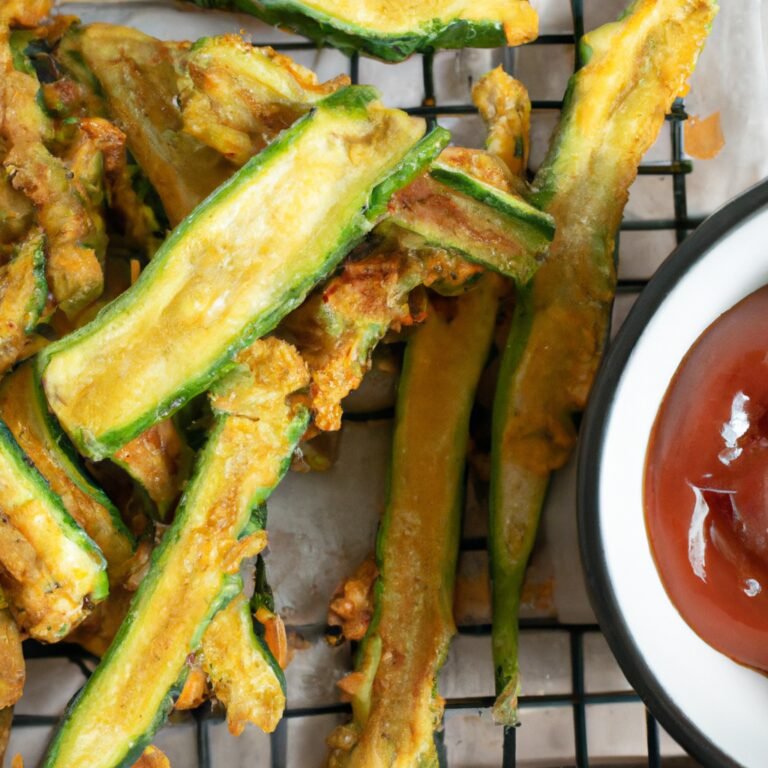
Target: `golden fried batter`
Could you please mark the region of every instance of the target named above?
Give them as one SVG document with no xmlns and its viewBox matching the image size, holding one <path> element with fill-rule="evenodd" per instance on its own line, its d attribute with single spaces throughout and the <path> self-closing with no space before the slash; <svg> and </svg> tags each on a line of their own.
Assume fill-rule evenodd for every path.
<svg viewBox="0 0 768 768">
<path fill-rule="evenodd" d="M 340 585 L 336 590 L 329 606 L 328 619 L 328 625 L 341 627 L 343 639 L 359 641 L 365 636 L 373 614 L 374 600 L 373 591 L 378 572 L 374 557 L 370 555 L 358 568 L 355 573 Z"/>
<path fill-rule="evenodd" d="M 526 88 L 517 80 L 508 74 L 499 66 L 482 77 L 472 90 L 472 98 L 488 128 L 486 147 L 488 151 L 502 160 L 514 176 L 524 178 L 528 163 L 531 106 Z"/>
<path fill-rule="evenodd" d="M 184 131 L 216 150 L 239 167 L 262 149 L 279 133 L 308 111 L 313 102 L 349 83 L 349 77 L 342 75 L 324 84 L 318 83 L 315 74 L 268 47 L 256 48 L 235 34 L 205 39 L 194 45 L 184 59 L 185 71 L 180 80 L 180 96 Z"/>
</svg>

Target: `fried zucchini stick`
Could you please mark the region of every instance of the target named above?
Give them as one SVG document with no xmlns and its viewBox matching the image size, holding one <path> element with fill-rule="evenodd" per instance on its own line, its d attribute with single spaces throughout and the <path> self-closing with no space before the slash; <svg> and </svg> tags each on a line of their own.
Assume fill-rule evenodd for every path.
<svg viewBox="0 0 768 768">
<path fill-rule="evenodd" d="M 68 512 L 98 546 L 105 557 L 111 586 L 118 584 L 125 578 L 128 562 L 134 553 L 135 541 L 123 523 L 118 511 L 106 495 L 83 470 L 74 450 L 50 417 L 39 382 L 36 378 L 33 363 L 28 362 L 14 369 L 0 384 L 0 419 L 9 429 L 25 454 L 45 479 L 50 487 L 61 499 Z"/>
<path fill-rule="evenodd" d="M 498 699 L 494 708 L 495 719 L 508 726 L 517 723 L 518 667 L 518 607 L 524 571 L 532 547 L 550 473 L 567 462 L 577 437 L 573 416 L 583 410 L 605 346 L 616 282 L 614 243 L 630 188 L 642 157 L 655 140 L 675 98 L 686 93 L 686 84 L 716 12 L 716 0 L 635 0 L 620 20 L 590 32 L 581 43 L 582 69 L 571 78 L 559 126 L 545 160 L 534 181 L 532 201 L 555 218 L 557 231 L 547 259 L 528 287 L 518 292 L 514 321 L 503 357 L 494 410 L 492 461 L 490 547 L 493 590 L 493 649 Z"/>
<path fill-rule="evenodd" d="M 355 670 L 340 686 L 352 696 L 353 722 L 337 728 L 328 740 L 331 751 L 329 766 L 437 766 L 434 733 L 442 718 L 442 701 L 436 694 L 437 675 L 455 630 L 452 607 L 454 582 L 460 533 L 462 489 L 471 410 L 475 389 L 490 347 L 498 303 L 498 278 L 486 274 L 479 286 L 457 299 L 444 299 L 432 306 L 425 324 L 415 331 L 407 346 L 398 399 L 388 499 L 377 542 L 378 580 L 376 584 L 372 622 L 360 647 Z"/>
<path fill-rule="evenodd" d="M 267 542 L 262 530 L 241 538 L 255 508 L 262 504 L 286 472 L 293 450 L 307 426 L 308 414 L 301 391 L 309 383 L 305 365 L 291 345 L 272 338 L 258 341 L 238 355 L 236 366 L 217 384 L 210 397 L 217 417 L 206 445 L 198 457 L 195 472 L 172 525 L 153 556 L 151 566 L 107 655 L 69 708 L 42 762 L 44 768 L 114 768 L 136 758 L 165 720 L 176 691 L 185 678 L 188 658 L 198 647 L 211 618 L 243 588 L 238 572 L 242 558 L 256 554 Z M 278 685 L 274 706 L 282 711 L 284 697 Z"/>
</svg>

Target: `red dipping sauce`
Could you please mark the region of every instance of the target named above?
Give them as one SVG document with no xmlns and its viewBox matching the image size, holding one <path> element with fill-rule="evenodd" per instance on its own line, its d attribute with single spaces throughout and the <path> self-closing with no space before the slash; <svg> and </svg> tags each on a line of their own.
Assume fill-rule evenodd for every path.
<svg viewBox="0 0 768 768">
<path fill-rule="evenodd" d="M 657 567 L 669 596 L 684 619 L 704 641 L 739 662 L 768 672 L 768 286 L 750 295 L 714 322 L 700 337 L 680 365 L 668 389 L 656 419 L 648 448 L 645 481 L 646 526 Z"/>
</svg>

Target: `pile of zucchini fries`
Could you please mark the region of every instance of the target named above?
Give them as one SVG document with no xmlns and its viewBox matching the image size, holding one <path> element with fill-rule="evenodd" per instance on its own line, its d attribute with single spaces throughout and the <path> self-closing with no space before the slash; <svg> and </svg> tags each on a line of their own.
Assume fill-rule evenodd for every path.
<svg viewBox="0 0 768 768">
<path fill-rule="evenodd" d="M 339 684 L 352 703 L 353 720 L 329 734 L 329 766 L 437 766 L 434 736 L 443 716 L 436 680 L 455 630 L 452 606 L 463 502 L 462 490 L 475 390 L 492 352 L 500 305 L 513 314 L 496 385 L 492 428 L 489 538 L 498 723 L 517 725 L 517 616 L 523 580 L 551 472 L 566 463 L 575 441 L 574 415 L 583 410 L 605 344 L 616 279 L 614 240 L 637 167 L 687 81 L 716 12 L 716 0 L 635 0 L 620 19 L 585 36 L 550 151 L 533 178 L 527 176 L 531 106 L 524 86 L 498 68 L 477 82 L 472 95 L 489 131 L 485 151 L 449 146 L 449 132 L 381 104 L 374 88 L 350 85 L 344 75 L 321 84 L 312 72 L 268 48 L 254 48 L 235 35 L 165 43 L 134 30 L 49 16 L 49 0 L 5 0 L 0 7 L 0 537 L 0 761 L 24 679 L 21 639 L 77 642 L 102 660 L 67 710 L 40 764 L 48 768 L 168 765 L 150 742 L 171 711 L 218 699 L 235 735 L 249 723 L 271 732 L 284 712 L 287 640 L 265 576 L 266 504 L 304 441 L 341 427 L 343 398 L 361 383 L 379 342 L 405 339 L 387 503 L 374 556 L 341 590 L 332 611 L 346 638 L 360 640 L 354 671 Z M 197 4 L 241 9 L 331 44 L 393 61 L 436 47 L 524 43 L 536 36 L 537 17 L 526 0 L 486 0 L 472 4 L 404 2 L 396 12 L 374 1 L 216 0 Z"/>
</svg>

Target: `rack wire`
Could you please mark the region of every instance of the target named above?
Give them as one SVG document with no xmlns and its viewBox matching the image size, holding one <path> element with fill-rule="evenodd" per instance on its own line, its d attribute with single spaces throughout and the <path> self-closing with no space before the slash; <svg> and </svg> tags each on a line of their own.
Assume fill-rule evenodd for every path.
<svg viewBox="0 0 768 768">
<path fill-rule="evenodd" d="M 584 653 L 585 637 L 601 632 L 596 624 L 563 624 L 555 620 L 541 619 L 522 619 L 521 634 L 536 632 L 559 633 L 568 635 L 572 689 L 565 693 L 520 696 L 519 704 L 522 711 L 539 708 L 571 708 L 574 738 L 573 765 L 585 768 L 592 765 L 587 734 L 587 707 L 591 705 L 636 703 L 641 700 L 632 690 L 594 693 L 586 690 Z M 687 117 L 683 101 L 678 99 L 666 121 L 672 142 L 669 160 L 664 162 L 644 162 L 639 169 L 640 175 L 671 176 L 674 217 L 623 221 L 620 232 L 643 231 L 673 231 L 678 244 L 703 220 L 688 216 L 686 177 L 692 170 L 692 163 L 683 156 L 682 126 Z M 433 53 L 418 54 L 422 60 L 423 99 L 420 104 L 404 107 L 408 113 L 424 117 L 434 126 L 442 119 L 478 114 L 473 104 L 439 104 L 436 95 Z M 347 703 L 330 703 L 320 706 L 292 707 L 289 700 L 283 719 L 274 733 L 270 735 L 270 768 L 285 768 L 288 764 L 288 724 L 292 721 L 326 715 L 342 715 L 352 711 Z M 210 727 L 223 719 L 221 712 L 207 705 L 194 712 L 197 765 L 184 768 L 213 768 Z M 25 658 L 64 658 L 77 665 L 86 679 L 97 659 L 77 646 L 65 644 L 47 646 L 28 641 L 25 645 Z M 570 0 L 574 32 L 565 34 L 543 34 L 529 46 L 570 46 L 573 50 L 574 68 L 580 65 L 578 42 L 584 32 L 584 0 Z M 658 724 L 646 709 L 647 764 L 651 768 L 659 768 L 662 764 Z M 491 695 L 445 699 L 446 711 L 482 711 L 490 709 L 495 699 Z M 517 741 L 525 735 L 524 727 L 504 729 L 501 768 L 514 768 L 517 764 Z M 13 720 L 13 728 L 50 727 L 59 719 L 54 715 L 16 714 Z M 271 42 L 265 43 L 279 51 L 288 53 L 316 50 L 313 42 Z M 631 296 L 638 294 L 647 283 L 646 279 L 618 279 L 618 293 Z M 559 111 L 563 103 L 558 100 L 532 100 L 533 111 Z M 490 625 L 458 626 L 459 634 L 490 636 Z M 486 550 L 484 538 L 464 538 L 461 551 Z M 348 58 L 348 73 L 353 84 L 359 81 L 359 55 Z M 515 50 L 504 50 L 504 68 L 515 74 Z M 450 754 L 439 744 L 443 765 L 450 766 Z M 367 416 L 371 420 L 381 418 L 382 414 L 378 412 Z M 366 417 L 356 413 L 353 418 L 358 421 Z M 617 239 L 617 255 L 620 250 L 620 235 Z"/>
</svg>

